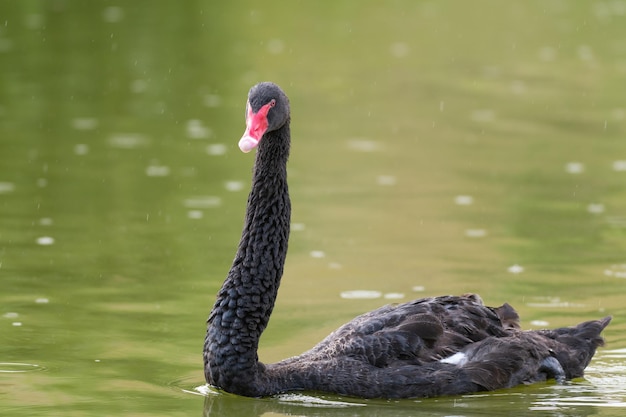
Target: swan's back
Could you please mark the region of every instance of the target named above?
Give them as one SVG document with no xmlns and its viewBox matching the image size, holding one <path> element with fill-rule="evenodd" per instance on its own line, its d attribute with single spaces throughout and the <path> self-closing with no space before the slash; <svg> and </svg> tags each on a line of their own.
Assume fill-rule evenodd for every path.
<svg viewBox="0 0 626 417">
<path fill-rule="evenodd" d="M 477 295 L 471 294 L 463 296 L 445 296 L 420 299 L 397 305 L 387 305 L 357 317 L 332 333 L 311 350 L 303 354 L 313 360 L 344 357 L 357 358 L 378 367 L 389 366 L 399 360 L 406 364 L 418 364 L 440 359 L 449 356 L 469 344 L 491 336 L 501 337 L 507 335 L 510 330 L 517 327 L 518 314 L 507 304 L 498 308 L 486 307 Z"/>
<path fill-rule="evenodd" d="M 519 331 L 518 315 L 509 304 L 496 308 L 486 307 L 477 295 L 426 298 L 397 305 L 388 305 L 357 317 L 332 333 L 312 349 L 299 356 L 268 366 L 268 370 L 289 379 L 291 386 L 288 390 L 302 389 L 323 391 L 362 397 L 406 398 L 450 395 L 497 389 L 554 378 L 560 381 L 580 376 L 598 347 L 603 343 L 600 333 L 609 322 L 610 318 L 583 323 L 575 327 L 546 331 Z"/>
</svg>

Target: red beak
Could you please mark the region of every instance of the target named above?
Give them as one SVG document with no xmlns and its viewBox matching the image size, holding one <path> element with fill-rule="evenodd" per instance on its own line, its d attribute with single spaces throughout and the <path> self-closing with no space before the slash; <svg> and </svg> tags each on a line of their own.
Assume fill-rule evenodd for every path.
<svg viewBox="0 0 626 417">
<path fill-rule="evenodd" d="M 247 103 L 246 125 L 246 129 L 238 144 L 240 149 L 245 153 L 249 152 L 256 147 L 267 130 L 268 126 L 267 116 L 269 109 L 275 105 L 275 101 L 273 99 L 270 103 L 266 104 L 259 109 L 258 112 L 254 113 L 249 103 Z"/>
</svg>

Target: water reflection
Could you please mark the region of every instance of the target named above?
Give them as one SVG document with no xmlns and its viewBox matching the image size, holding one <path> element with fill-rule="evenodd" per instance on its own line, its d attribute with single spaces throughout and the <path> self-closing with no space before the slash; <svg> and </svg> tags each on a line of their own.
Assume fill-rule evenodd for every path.
<svg viewBox="0 0 626 417">
<path fill-rule="evenodd" d="M 205 395 L 204 416 L 218 417 L 247 416 L 260 416 L 269 413 L 273 415 L 319 417 L 389 416 L 411 416 L 420 415 L 468 417 L 475 416 L 499 416 L 510 415 L 523 416 L 528 415 L 559 416 L 581 416 L 596 415 L 600 409 L 623 409 L 626 405 L 619 397 L 613 397 L 587 382 L 579 382 L 574 384 L 564 385 L 546 385 L 499 392 L 446 398 L 390 401 L 380 400 L 362 400 L 322 395 L 291 394 L 279 395 L 271 398 L 255 399 L 238 397 L 203 386 L 196 391 Z M 617 411 L 616 415 L 623 411 Z"/>
</svg>

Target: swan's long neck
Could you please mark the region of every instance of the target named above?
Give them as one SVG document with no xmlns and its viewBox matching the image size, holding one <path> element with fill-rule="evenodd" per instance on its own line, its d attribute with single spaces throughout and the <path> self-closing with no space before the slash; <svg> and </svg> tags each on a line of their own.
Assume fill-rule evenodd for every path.
<svg viewBox="0 0 626 417">
<path fill-rule="evenodd" d="M 260 337 L 267 325 L 275 302 L 286 256 L 290 226 L 290 202 L 287 183 L 286 168 L 289 151 L 289 122 L 279 130 L 267 133 L 261 141 L 258 148 L 242 235 L 233 264 L 220 291 L 208 321 L 208 326 L 204 349 L 205 375 L 207 382 L 231 392 L 251 396 L 263 395 L 258 390 L 258 386 L 267 384 L 263 379 L 265 366 L 258 362 L 257 350 Z"/>
</svg>

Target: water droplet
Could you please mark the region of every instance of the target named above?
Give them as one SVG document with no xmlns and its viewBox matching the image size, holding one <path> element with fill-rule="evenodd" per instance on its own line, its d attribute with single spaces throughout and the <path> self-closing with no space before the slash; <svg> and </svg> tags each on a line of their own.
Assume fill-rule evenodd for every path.
<svg viewBox="0 0 626 417">
<path fill-rule="evenodd" d="M 544 320 L 534 320 L 530 322 L 531 325 L 544 328 L 549 326 L 549 322 Z"/>
<path fill-rule="evenodd" d="M 516 80 L 512 82 L 511 87 L 511 91 L 515 94 L 519 95 L 525 93 L 527 89 L 526 84 L 522 81 L 520 80 Z"/>
<path fill-rule="evenodd" d="M 35 299 L 35 303 L 40 304 L 47 304 L 49 303 L 49 299 L 44 297 L 40 297 L 40 298 Z"/>
<path fill-rule="evenodd" d="M 16 318 L 20 315 L 18 313 L 14 312 L 8 312 L 3 315 L 4 318 Z"/>
<path fill-rule="evenodd" d="M 211 137 L 212 133 L 211 129 L 203 125 L 202 121 L 196 119 L 192 119 L 187 122 L 186 127 L 186 132 L 188 137 L 192 139 L 206 139 Z"/>
<path fill-rule="evenodd" d="M 586 61 L 591 61 L 594 59 L 594 55 L 592 50 L 590 46 L 586 45 L 581 45 L 578 49 L 578 55 L 581 60 Z"/>
<path fill-rule="evenodd" d="M 102 16 L 104 21 L 110 23 L 116 23 L 121 21 L 124 17 L 124 11 L 121 7 L 115 6 L 109 6 L 104 9 Z"/>
<path fill-rule="evenodd" d="M 143 135 L 139 134 L 127 133 L 118 133 L 120 134 L 115 134 L 108 138 L 108 144 L 115 148 L 130 149 L 136 148 L 142 146 L 146 146 L 151 142 L 148 138 Z"/>
<path fill-rule="evenodd" d="M 54 244 L 55 241 L 53 237 L 45 236 L 44 236 L 36 239 L 37 244 L 42 245 L 50 245 Z"/>
<path fill-rule="evenodd" d="M 314 258 L 323 258 L 326 256 L 324 252 L 319 250 L 315 250 L 310 252 L 310 256 Z"/>
<path fill-rule="evenodd" d="M 35 30 L 40 29 L 44 26 L 45 18 L 44 20 L 44 15 L 40 14 L 33 13 L 26 16 L 25 21 L 25 25 L 28 29 Z"/>
<path fill-rule="evenodd" d="M 568 162 L 565 167 L 566 172 L 567 172 L 571 174 L 578 174 L 584 172 L 585 168 L 583 163 L 577 162 Z"/>
<path fill-rule="evenodd" d="M 130 86 L 130 90 L 131 92 L 136 94 L 141 93 L 147 90 L 148 84 L 149 83 L 145 80 L 141 79 L 136 79 L 131 82 Z"/>
<path fill-rule="evenodd" d="M 542 47 L 539 51 L 539 58 L 543 61 L 547 62 L 554 61 L 556 58 L 556 49 L 548 46 L 544 46 L 546 47 Z"/>
<path fill-rule="evenodd" d="M 495 120 L 496 116 L 495 111 L 490 109 L 477 109 L 472 112 L 470 117 L 472 121 L 484 123 L 492 122 Z"/>
<path fill-rule="evenodd" d="M 409 55 L 410 49 L 409 45 L 407 43 L 403 42 L 395 42 L 397 43 L 393 43 L 390 47 L 390 51 L 391 55 L 397 58 L 403 58 Z"/>
<path fill-rule="evenodd" d="M 328 264 L 328 267 L 331 269 L 337 270 L 342 268 L 342 265 L 340 263 L 334 262 L 332 262 Z"/>
<path fill-rule="evenodd" d="M 14 322 L 13 321 L 12 326 L 16 327 L 20 327 L 22 326 L 22 322 Z"/>
<path fill-rule="evenodd" d="M 169 176 L 170 174 L 170 169 L 168 166 L 158 165 L 151 165 L 146 168 L 146 175 L 150 177 L 162 177 Z"/>
<path fill-rule="evenodd" d="M 412 291 L 417 292 L 421 292 L 425 291 L 425 287 L 421 285 L 417 285 L 412 287 Z"/>
<path fill-rule="evenodd" d="M 473 204 L 474 200 L 472 196 L 466 195 L 457 195 L 454 200 L 455 204 L 460 205 L 469 205 Z"/>
<path fill-rule="evenodd" d="M 72 119 L 72 127 L 77 130 L 92 130 L 98 127 L 98 120 L 95 118 L 82 117 L 84 118 L 76 118 Z"/>
<path fill-rule="evenodd" d="M 194 208 L 198 209 L 205 208 L 212 208 L 220 206 L 222 202 L 220 198 L 216 196 L 197 196 L 188 198 L 183 201 L 184 206 L 188 208 Z"/>
<path fill-rule="evenodd" d="M 618 160 L 613 162 L 612 166 L 614 171 L 626 171 L 626 160 Z"/>
<path fill-rule="evenodd" d="M 278 39 L 271 39 L 267 44 L 267 49 L 269 53 L 276 55 L 282 53 L 284 49 L 284 43 L 282 40 Z"/>
<path fill-rule="evenodd" d="M 521 266 L 517 264 L 515 264 L 506 269 L 509 273 L 518 274 L 523 272 L 524 270 L 525 269 Z"/>
<path fill-rule="evenodd" d="M 0 53 L 8 52 L 12 50 L 14 45 L 13 41 L 10 39 L 6 38 L 2 37 L 4 38 L 0 38 Z"/>
<path fill-rule="evenodd" d="M 74 153 L 77 155 L 84 155 L 88 153 L 89 151 L 89 146 L 86 144 L 78 144 L 74 146 Z"/>
<path fill-rule="evenodd" d="M 348 291 L 344 291 L 340 293 L 340 297 L 346 299 L 372 299 L 379 298 L 383 295 L 380 291 L 366 290 L 352 290 Z"/>
<path fill-rule="evenodd" d="M 616 108 L 612 110 L 611 115 L 614 120 L 624 120 L 626 117 L 626 109 L 620 108 Z"/>
<path fill-rule="evenodd" d="M 612 265 L 604 271 L 604 275 L 611 277 L 620 278 L 624 279 L 625 277 L 626 279 L 626 264 L 616 264 Z"/>
<path fill-rule="evenodd" d="M 401 299 L 405 297 L 406 296 L 402 293 L 396 293 L 392 292 L 390 293 L 385 293 L 384 296 L 385 299 Z"/>
<path fill-rule="evenodd" d="M 224 186 L 225 186 L 226 190 L 233 192 L 240 191 L 244 188 L 244 183 L 241 181 L 227 181 Z"/>
<path fill-rule="evenodd" d="M 49 226 L 53 224 L 53 220 L 50 218 L 43 218 L 39 219 L 39 225 L 45 226 Z"/>
<path fill-rule="evenodd" d="M 484 229 L 468 229 L 464 232 L 467 237 L 476 238 L 481 238 L 487 236 L 487 231 Z"/>
<path fill-rule="evenodd" d="M 381 175 L 377 177 L 377 183 L 378 185 L 387 186 L 392 186 L 396 184 L 397 180 L 395 176 L 389 175 Z"/>
<path fill-rule="evenodd" d="M 223 155 L 227 152 L 227 148 L 226 145 L 222 144 L 211 144 L 206 147 L 206 152 L 210 155 Z"/>
<path fill-rule="evenodd" d="M 381 145 L 377 142 L 372 140 L 364 139 L 353 139 L 348 141 L 348 147 L 353 150 L 363 152 L 375 152 L 381 150 Z"/>
<path fill-rule="evenodd" d="M 189 210 L 187 214 L 187 217 L 191 219 L 199 219 L 203 218 L 204 213 L 200 210 Z"/>
<path fill-rule="evenodd" d="M 218 107 L 221 105 L 221 97 L 215 94 L 209 94 L 204 97 L 204 104 L 205 106 L 213 108 Z"/>
<path fill-rule="evenodd" d="M 305 230 L 305 224 L 303 223 L 291 223 L 290 229 L 292 230 L 290 231 L 301 231 Z"/>
<path fill-rule="evenodd" d="M 14 191 L 15 190 L 15 186 L 14 183 L 8 182 L 0 182 L 0 194 L 9 193 Z"/>
<path fill-rule="evenodd" d="M 587 206 L 587 211 L 590 213 L 595 214 L 599 214 L 604 212 L 605 210 L 605 206 L 602 204 L 601 204 L 592 203 Z"/>
</svg>

